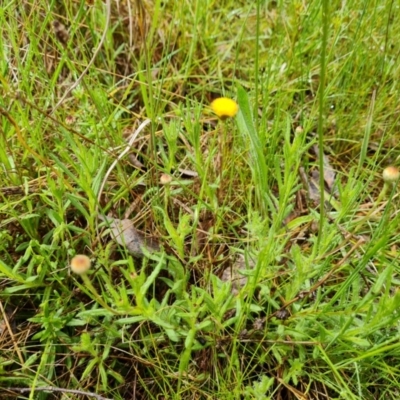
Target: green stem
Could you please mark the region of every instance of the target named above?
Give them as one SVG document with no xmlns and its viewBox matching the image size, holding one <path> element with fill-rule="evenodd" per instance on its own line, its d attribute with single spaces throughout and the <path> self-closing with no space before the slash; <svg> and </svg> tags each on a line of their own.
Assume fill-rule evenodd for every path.
<svg viewBox="0 0 400 400">
<path fill-rule="evenodd" d="M 323 0 L 322 5 L 322 26 L 323 30 L 322 39 L 320 75 L 319 96 L 319 108 L 318 131 L 319 158 L 320 186 L 320 219 L 318 241 L 318 248 L 321 242 L 324 223 L 324 216 L 325 212 L 324 205 L 324 167 L 323 136 L 325 110 L 325 88 L 326 70 L 327 60 L 326 53 L 328 37 L 329 17 L 329 5 L 328 0 Z"/>
<path fill-rule="evenodd" d="M 219 176 L 219 186 L 217 195 L 218 199 L 218 204 L 222 205 L 224 197 L 224 193 L 225 184 L 224 175 L 223 173 L 225 168 L 224 163 L 228 159 L 229 149 L 230 144 L 228 142 L 228 130 L 227 121 L 221 121 L 222 123 L 221 133 L 218 137 L 219 166 L 219 171 L 217 172 Z"/>
<path fill-rule="evenodd" d="M 82 274 L 84 275 L 81 275 L 82 279 L 86 286 L 86 287 L 94 297 L 95 299 L 101 306 L 114 314 L 119 314 L 119 312 L 110 307 L 100 296 L 93 285 L 89 278 L 86 274 Z"/>
<path fill-rule="evenodd" d="M 385 182 L 383 187 L 379 195 L 374 204 L 375 208 L 374 206 L 372 209 L 373 210 L 378 207 L 379 204 L 386 195 L 387 191 L 389 187 L 389 184 Z"/>
</svg>

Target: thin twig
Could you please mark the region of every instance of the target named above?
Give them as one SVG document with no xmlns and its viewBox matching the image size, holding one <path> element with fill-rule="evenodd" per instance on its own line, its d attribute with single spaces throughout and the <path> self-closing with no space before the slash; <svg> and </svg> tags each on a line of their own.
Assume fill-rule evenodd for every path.
<svg viewBox="0 0 400 400">
<path fill-rule="evenodd" d="M 54 107 L 50 113 L 53 114 L 59 106 L 63 103 L 66 98 L 71 92 L 73 90 L 79 85 L 83 78 L 85 76 L 89 69 L 93 64 L 102 47 L 105 40 L 109 25 L 111 17 L 111 0 L 106 0 L 106 22 L 102 36 L 98 45 L 91 59 L 84 70 L 75 82 L 75 83 L 71 85 L 69 89 L 67 89 L 63 96 Z"/>
<path fill-rule="evenodd" d="M 25 388 L 17 388 L 15 387 L 7 388 L 8 391 L 13 391 L 23 393 L 33 391 L 31 390 L 38 391 L 59 392 L 66 393 L 82 395 L 85 395 L 89 397 L 93 397 L 97 399 L 98 400 L 114 400 L 112 399 L 103 397 L 103 396 L 93 393 L 79 390 L 69 389 L 60 388 L 56 387 L 48 386 L 47 387 Z"/>
</svg>

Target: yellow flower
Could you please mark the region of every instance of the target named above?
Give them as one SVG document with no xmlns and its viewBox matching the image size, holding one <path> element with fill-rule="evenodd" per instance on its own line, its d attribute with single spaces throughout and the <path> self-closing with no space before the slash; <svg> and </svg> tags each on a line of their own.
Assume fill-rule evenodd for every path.
<svg viewBox="0 0 400 400">
<path fill-rule="evenodd" d="M 224 119 L 228 118 L 229 117 L 234 117 L 237 113 L 239 109 L 239 107 L 237 103 L 233 100 L 229 98 L 223 97 L 221 97 L 216 99 L 211 103 L 211 107 L 213 111 L 219 118 Z"/>
</svg>

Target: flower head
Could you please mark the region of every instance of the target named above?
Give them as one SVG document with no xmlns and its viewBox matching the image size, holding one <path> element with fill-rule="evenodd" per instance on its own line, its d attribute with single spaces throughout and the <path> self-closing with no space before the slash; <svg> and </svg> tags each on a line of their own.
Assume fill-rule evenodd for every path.
<svg viewBox="0 0 400 400">
<path fill-rule="evenodd" d="M 388 183 L 393 182 L 393 183 L 397 181 L 398 180 L 400 176 L 400 172 L 398 168 L 393 166 L 389 166 L 385 168 L 382 174 L 383 180 Z"/>
<path fill-rule="evenodd" d="M 219 118 L 224 119 L 228 118 L 229 117 L 234 117 L 237 113 L 239 109 L 239 107 L 237 103 L 233 100 L 229 98 L 223 97 L 221 97 L 216 99 L 211 103 L 211 107 L 213 111 Z"/>
<path fill-rule="evenodd" d="M 77 274 L 79 275 L 83 275 L 84 274 L 89 270 L 91 266 L 91 262 L 89 258 L 85 255 L 76 255 L 76 256 L 72 258 L 70 266 L 72 271 Z"/>
<path fill-rule="evenodd" d="M 164 185 L 166 185 L 170 183 L 171 183 L 172 179 L 173 178 L 169 175 L 164 173 L 160 176 L 160 183 Z"/>
</svg>

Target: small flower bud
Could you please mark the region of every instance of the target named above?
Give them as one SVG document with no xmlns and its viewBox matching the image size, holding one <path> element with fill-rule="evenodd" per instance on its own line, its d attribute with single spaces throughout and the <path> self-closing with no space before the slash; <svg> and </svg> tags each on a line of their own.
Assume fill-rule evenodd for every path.
<svg viewBox="0 0 400 400">
<path fill-rule="evenodd" d="M 304 131 L 303 127 L 299 125 L 299 126 L 296 127 L 295 132 L 296 135 L 302 134 Z"/>
<path fill-rule="evenodd" d="M 65 124 L 68 125 L 72 125 L 76 122 L 76 118 L 72 115 L 67 115 L 65 119 Z"/>
<path fill-rule="evenodd" d="M 173 178 L 169 175 L 164 173 L 160 176 L 160 182 L 162 185 L 166 185 L 170 183 L 171 183 L 172 179 Z"/>
<path fill-rule="evenodd" d="M 89 258 L 85 255 L 76 255 L 76 256 L 72 258 L 70 266 L 72 271 L 73 272 L 79 275 L 83 275 L 84 274 L 89 270 L 91 266 L 91 262 Z"/>
<path fill-rule="evenodd" d="M 392 182 L 392 183 L 396 182 L 399 178 L 400 177 L 400 173 L 398 168 L 393 166 L 389 166 L 385 168 L 382 174 L 383 180 L 388 183 Z"/>
</svg>

